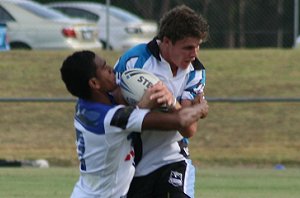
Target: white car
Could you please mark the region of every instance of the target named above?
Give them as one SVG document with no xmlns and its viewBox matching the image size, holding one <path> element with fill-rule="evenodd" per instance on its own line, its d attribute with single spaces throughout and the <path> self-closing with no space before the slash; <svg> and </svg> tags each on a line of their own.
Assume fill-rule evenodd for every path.
<svg viewBox="0 0 300 198">
<path fill-rule="evenodd" d="M 45 6 L 29 0 L 0 0 L 0 10 L 1 22 L 6 23 L 10 47 L 14 49 L 20 48 L 25 49 L 80 49 L 101 48 L 102 46 L 98 39 L 98 35 L 99 33 L 96 24 L 80 20 L 76 20 L 68 17 L 55 10 L 49 8 Z"/>
<path fill-rule="evenodd" d="M 139 17 L 127 11 L 114 6 L 110 6 L 109 9 L 109 35 L 108 40 L 109 44 L 109 48 L 115 50 L 125 50 L 134 46 L 140 43 L 146 43 L 153 39 L 157 32 L 157 23 L 143 20 Z M 92 21 L 97 22 L 99 29 L 99 38 L 102 43 L 104 47 L 107 47 L 107 36 L 106 16 L 107 10 L 105 5 L 99 3 L 85 2 L 58 2 L 54 3 L 46 4 L 50 7 L 58 10 L 67 15 L 71 17 L 84 19 Z"/>
</svg>

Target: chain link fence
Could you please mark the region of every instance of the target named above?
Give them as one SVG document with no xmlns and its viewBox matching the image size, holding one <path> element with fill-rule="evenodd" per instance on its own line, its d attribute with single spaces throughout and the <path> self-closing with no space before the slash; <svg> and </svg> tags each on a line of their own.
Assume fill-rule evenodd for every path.
<svg viewBox="0 0 300 198">
<path fill-rule="evenodd" d="M 203 15 L 208 21 L 210 25 L 210 40 L 202 47 L 215 48 L 264 48 L 268 47 L 277 48 L 290 48 L 294 46 L 295 42 L 295 34 L 298 34 L 298 30 L 295 30 L 299 24 L 298 12 L 299 8 L 298 0 L 163 0 L 129 0 L 125 1 L 121 0 L 110 0 L 110 4 L 116 6 L 123 8 L 136 14 L 145 19 L 150 19 L 158 22 L 160 17 L 171 8 L 177 5 L 184 4 L 192 8 Z M 107 0 L 97 1 L 105 4 Z M 297 7 L 295 10 L 295 4 Z"/>
<path fill-rule="evenodd" d="M 177 5 L 185 4 L 204 16 L 208 21 L 210 25 L 210 40 L 201 47 L 214 48 L 290 48 L 295 46 L 296 38 L 299 33 L 299 0 L 162 0 L 88 0 L 90 1 L 117 6 L 133 13 L 145 19 L 158 22 L 161 16 L 166 12 Z M 36 0 L 42 3 L 61 1 L 68 1 L 66 0 Z"/>
</svg>

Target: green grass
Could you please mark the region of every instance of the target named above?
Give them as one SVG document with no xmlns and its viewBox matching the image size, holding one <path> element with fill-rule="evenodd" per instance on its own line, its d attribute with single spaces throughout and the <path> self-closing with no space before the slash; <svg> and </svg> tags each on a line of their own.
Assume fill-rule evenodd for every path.
<svg viewBox="0 0 300 198">
<path fill-rule="evenodd" d="M 196 197 L 215 198 L 256 198 L 260 197 L 281 198 L 294 198 L 299 197 L 300 191 L 300 179 L 299 181 L 300 171 L 296 169 L 276 170 L 271 168 L 267 169 L 241 168 L 223 168 L 218 167 L 214 168 L 205 168 L 198 170 L 197 180 L 196 191 Z"/>
<path fill-rule="evenodd" d="M 58 198 L 69 197 L 71 193 L 76 180 L 78 176 L 78 171 L 73 168 L 53 168 L 45 169 L 23 168 L 0 168 L 0 187 L 1 185 L 0 197 L 11 198 L 54 198 L 54 197 Z"/>
<path fill-rule="evenodd" d="M 226 168 L 222 167 L 198 167 L 197 172 L 196 192 L 195 197 L 216 198 L 256 198 L 260 197 L 281 198 L 298 198 L 300 193 L 300 173 L 299 169 L 290 168 L 283 170 L 276 170 L 272 168 L 263 168 L 263 169 L 239 167 Z M 0 168 L 0 187 L 1 185 L 0 197 L 11 198 L 38 198 L 69 197 L 72 191 L 74 185 L 78 178 L 78 169 L 74 168 L 53 168 L 45 169 L 23 168 Z"/>
<path fill-rule="evenodd" d="M 194 163 L 198 165 L 208 165 L 215 164 L 227 166 L 238 165 L 254 165 L 260 167 L 282 163 L 288 166 L 300 166 L 300 160 L 299 152 L 300 146 L 300 103 L 283 102 L 275 103 L 220 103 L 210 102 L 210 112 L 206 119 L 199 121 L 199 129 L 197 133 L 191 140 L 190 149 Z M 207 68 L 207 77 L 206 94 L 207 98 L 214 97 L 295 97 L 300 98 L 300 51 L 287 49 L 231 50 L 210 50 L 202 49 L 199 56 Z M 61 166 L 77 166 L 73 123 L 73 114 L 74 106 L 73 102 L 65 103 L 40 103 L 28 102 L 24 103 L 14 102 L 8 103 L 1 102 L 0 107 L 1 120 L 0 131 L 0 158 L 13 159 L 28 159 L 45 158 L 50 161 L 50 165 Z M 60 78 L 59 69 L 64 59 L 72 51 L 12 51 L 0 53 L 0 97 L 14 98 L 23 97 L 35 97 L 52 98 L 71 97 L 65 88 Z M 121 54 L 116 52 L 95 51 L 105 57 L 109 64 L 113 65 Z"/>
</svg>

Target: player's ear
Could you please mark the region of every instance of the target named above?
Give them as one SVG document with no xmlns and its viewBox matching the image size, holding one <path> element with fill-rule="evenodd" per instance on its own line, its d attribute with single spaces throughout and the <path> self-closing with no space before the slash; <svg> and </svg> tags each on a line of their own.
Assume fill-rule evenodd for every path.
<svg viewBox="0 0 300 198">
<path fill-rule="evenodd" d="M 168 44 L 172 43 L 170 39 L 166 36 L 164 36 L 163 39 L 163 43 Z"/>
<path fill-rule="evenodd" d="M 98 80 L 96 80 L 98 79 L 94 77 L 92 78 L 88 81 L 89 85 L 92 89 L 100 89 L 101 86 L 100 85 Z"/>
</svg>

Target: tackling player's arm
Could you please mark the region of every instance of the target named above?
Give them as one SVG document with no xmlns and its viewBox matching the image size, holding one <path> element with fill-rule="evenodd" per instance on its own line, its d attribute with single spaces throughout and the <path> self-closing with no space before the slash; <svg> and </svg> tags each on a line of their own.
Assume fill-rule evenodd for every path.
<svg viewBox="0 0 300 198">
<path fill-rule="evenodd" d="M 176 106 L 174 106 L 173 110 L 180 110 L 178 109 L 189 107 L 197 104 L 201 104 L 202 109 L 200 118 L 202 119 L 206 117 L 208 114 L 208 109 L 209 107 L 206 100 L 204 99 L 203 94 L 202 92 L 201 94 L 197 95 L 194 100 L 182 100 L 181 103 L 177 102 Z M 198 120 L 192 123 L 188 126 L 181 130 L 180 131 L 181 134 L 185 137 L 191 137 L 197 132 L 198 124 Z"/>
<path fill-rule="evenodd" d="M 164 112 L 156 111 L 152 111 L 147 114 L 144 118 L 142 126 L 142 130 L 149 129 L 171 130 L 176 130 L 183 131 L 181 134 L 184 136 L 186 135 L 184 131 L 188 131 L 191 125 L 199 120 L 203 114 L 202 112 L 204 107 L 203 104 L 196 104 L 189 107 L 185 107 L 180 109 L 181 110 L 166 113 Z"/>
<path fill-rule="evenodd" d="M 171 127 L 177 126 L 176 130 L 177 128 L 183 137 L 191 137 L 196 133 L 197 129 L 197 122 L 199 118 L 205 118 L 208 112 L 208 107 L 207 102 L 204 98 L 202 93 L 198 96 L 192 101 L 187 100 L 181 101 L 183 102 L 183 106 L 178 102 L 174 98 L 167 88 L 163 83 L 158 83 L 153 86 L 147 89 L 142 99 L 137 106 L 141 108 L 148 108 L 153 109 L 165 104 L 170 108 L 169 115 L 171 111 L 174 115 L 170 115 L 169 117 L 161 118 L 160 119 L 159 114 L 155 117 L 150 119 L 157 119 L 159 126 L 162 123 L 171 123 L 171 125 L 169 126 L 165 124 L 162 129 L 175 129 Z M 178 126 L 178 124 L 183 124 L 181 123 L 185 123 L 185 125 Z M 177 117 L 173 117 L 177 112 Z M 172 121 L 167 119 L 172 118 Z M 191 119 L 191 121 L 185 119 Z M 190 118 L 194 116 L 195 118 Z"/>
<path fill-rule="evenodd" d="M 206 107 L 202 104 L 195 104 L 190 107 L 182 108 L 178 110 L 174 111 L 165 112 L 157 111 L 158 110 L 149 111 L 145 116 L 142 122 L 142 130 L 149 129 L 157 129 L 165 131 L 172 130 L 189 131 L 190 125 L 198 121 L 203 115 L 203 110 Z M 164 92 L 165 88 L 161 83 L 157 83 L 157 84 L 146 90 L 141 100 L 137 105 L 137 108 L 146 109 L 155 109 L 161 106 L 161 104 L 157 102 L 159 98 L 162 103 L 167 103 L 167 99 L 165 99 L 169 97 L 164 97 L 160 94 L 155 94 L 158 92 Z M 181 135 L 185 136 L 189 134 L 183 133 Z M 154 94 L 154 97 L 150 97 Z"/>
</svg>

